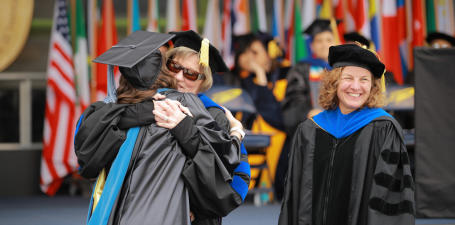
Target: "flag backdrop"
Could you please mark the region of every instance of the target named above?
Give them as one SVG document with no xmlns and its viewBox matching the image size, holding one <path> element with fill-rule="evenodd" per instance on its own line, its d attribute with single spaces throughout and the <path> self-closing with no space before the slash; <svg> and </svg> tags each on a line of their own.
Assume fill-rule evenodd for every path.
<svg viewBox="0 0 455 225">
<path fill-rule="evenodd" d="M 54 9 L 53 25 L 52 27 L 47 74 L 47 85 L 43 141 L 43 147 L 40 176 L 40 186 L 42 191 L 52 197 L 57 191 L 66 175 L 76 170 L 78 166 L 73 146 L 73 138 L 75 127 L 76 118 L 75 113 L 76 95 L 73 66 L 72 60 L 73 60 L 67 14 L 69 10 L 66 0 L 57 0 Z"/>
<path fill-rule="evenodd" d="M 128 4 L 127 8 L 128 12 L 127 13 L 128 19 L 127 34 L 130 34 L 137 30 L 141 30 L 140 21 L 139 3 L 138 0 L 128 0 Z"/>
<path fill-rule="evenodd" d="M 159 0 L 149 0 L 148 11 L 148 22 L 147 31 L 156 32 L 160 32 L 159 25 L 158 26 L 159 12 Z"/>
<path fill-rule="evenodd" d="M 233 34 L 236 35 L 241 35 L 246 34 L 250 32 L 250 27 L 249 8 L 249 4 L 248 0 L 234 0 L 233 8 L 232 12 L 232 18 L 231 18 L 233 26 Z"/>
<path fill-rule="evenodd" d="M 208 39 L 212 45 L 218 49 L 222 49 L 221 25 L 220 18 L 219 5 L 219 1 L 217 0 L 209 0 L 208 6 L 207 7 L 204 28 L 203 36 Z"/>
<path fill-rule="evenodd" d="M 232 7 L 232 1 L 230 0 L 224 0 L 224 3 L 222 19 L 222 40 L 223 46 L 221 50 L 223 58 L 226 64 L 229 68 L 233 68 L 234 66 L 234 55 L 232 41 L 232 23 L 231 19 Z"/>
<path fill-rule="evenodd" d="M 85 20 L 83 8 L 82 4 L 82 0 L 76 0 L 76 4 L 75 17 L 72 17 L 76 20 L 75 22 L 76 28 L 74 29 L 76 32 L 75 36 L 76 40 L 75 41 L 74 66 L 76 76 L 77 84 L 76 86 L 78 103 L 78 113 L 81 113 L 87 108 L 91 101 L 90 94 L 89 72 L 88 59 L 88 46 L 86 33 Z"/>
<path fill-rule="evenodd" d="M 197 28 L 197 19 L 196 6 L 196 2 L 193 0 L 183 0 L 182 7 L 182 30 L 184 31 L 189 30 L 193 30 L 198 33 Z"/>
<path fill-rule="evenodd" d="M 118 43 L 117 32 L 115 21 L 115 16 L 114 11 L 113 4 L 112 0 L 103 0 L 102 11 L 102 21 L 101 30 L 98 34 L 97 47 L 97 57 L 109 49 L 114 45 Z M 107 65 L 103 64 L 96 64 L 97 71 L 96 78 L 97 101 L 103 101 L 107 96 Z M 115 67 L 114 71 L 117 84 L 120 74 L 118 68 L 119 67 Z"/>
</svg>

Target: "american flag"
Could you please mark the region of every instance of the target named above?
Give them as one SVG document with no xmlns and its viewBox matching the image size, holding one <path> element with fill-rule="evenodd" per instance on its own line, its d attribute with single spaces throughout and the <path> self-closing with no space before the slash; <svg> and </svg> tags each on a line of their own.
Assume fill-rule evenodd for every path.
<svg viewBox="0 0 455 225">
<path fill-rule="evenodd" d="M 65 176 L 76 170 L 78 166 L 76 157 L 73 146 L 76 117 L 76 101 L 75 78 L 73 66 L 73 54 L 70 42 L 70 29 L 67 15 L 69 7 L 66 0 L 57 0 L 54 9 L 54 17 L 51 37 L 47 75 L 47 85 L 44 132 L 40 184 L 42 191 L 51 196 L 55 194 L 59 188 Z"/>
</svg>

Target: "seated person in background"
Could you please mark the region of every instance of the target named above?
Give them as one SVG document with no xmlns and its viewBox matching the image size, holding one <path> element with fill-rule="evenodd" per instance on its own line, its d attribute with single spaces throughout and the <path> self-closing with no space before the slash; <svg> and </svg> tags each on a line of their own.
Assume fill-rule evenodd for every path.
<svg viewBox="0 0 455 225">
<path fill-rule="evenodd" d="M 258 113 L 257 118 L 253 115 L 249 115 L 243 114 L 241 119 L 247 129 L 254 131 L 262 131 L 273 132 L 274 134 L 271 138 L 271 144 L 268 149 L 266 157 L 272 179 L 275 179 L 275 189 L 277 193 L 277 199 L 281 198 L 277 185 L 282 187 L 284 183 L 284 178 L 287 166 L 280 167 L 281 163 L 278 162 L 281 154 L 287 154 L 289 147 L 290 141 L 287 141 L 280 102 L 284 99 L 285 89 L 287 85 L 286 76 L 289 67 L 282 67 L 277 59 L 283 54 L 272 36 L 265 33 L 259 32 L 255 34 L 250 34 L 234 37 L 234 48 L 236 53 L 235 60 L 235 65 L 232 71 L 223 75 L 226 84 L 241 87 L 252 97 Z"/>
<path fill-rule="evenodd" d="M 305 58 L 290 69 L 287 75 L 287 80 L 288 84 L 285 97 L 282 102 L 284 123 L 285 125 L 287 134 L 292 136 L 300 123 L 322 111 L 317 102 L 319 77 L 323 72 L 325 68 L 331 69 L 328 63 L 329 48 L 335 45 L 335 38 L 330 27 L 330 20 L 316 19 L 304 32 L 304 33 L 312 36 L 311 49 L 314 54 L 314 57 Z"/>
<path fill-rule="evenodd" d="M 345 42 L 344 44 L 355 44 L 355 42 L 359 42 L 360 44 L 366 46 L 369 50 L 370 48 L 370 42 L 368 39 L 356 32 L 352 32 L 343 35 Z"/>
</svg>

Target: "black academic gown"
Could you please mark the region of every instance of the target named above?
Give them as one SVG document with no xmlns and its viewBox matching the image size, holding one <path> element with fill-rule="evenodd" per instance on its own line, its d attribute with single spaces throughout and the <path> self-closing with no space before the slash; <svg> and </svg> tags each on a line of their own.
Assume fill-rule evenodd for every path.
<svg viewBox="0 0 455 225">
<path fill-rule="evenodd" d="M 178 100 L 188 107 L 193 114 L 193 118 L 187 117 L 183 120 L 172 130 L 161 128 L 153 124 L 141 128 L 136 144 L 141 143 L 135 147 L 122 190 L 116 200 L 108 224 L 140 223 L 154 217 L 155 221 L 166 220 L 166 223 L 176 224 L 186 224 L 187 212 L 189 212 L 188 204 L 184 204 L 188 198 L 198 200 L 191 202 L 191 209 L 195 213 L 197 220 L 202 221 L 206 218 L 218 218 L 226 215 L 242 203 L 242 199 L 229 184 L 233 170 L 240 162 L 239 143 L 237 137 L 230 137 L 216 125 L 197 97 L 193 95 L 175 92 L 168 94 L 169 98 Z M 153 108 L 153 102 L 147 101 L 142 104 L 137 104 L 133 106 L 124 105 L 108 104 L 102 107 L 102 103 L 93 103 L 84 113 L 85 117 L 76 138 L 76 146 L 85 144 L 90 150 L 97 149 L 90 159 L 103 157 L 103 146 L 99 144 L 113 139 L 112 130 L 118 131 L 129 126 L 153 122 L 154 118 L 149 107 Z M 174 214 L 163 212 L 159 210 L 151 214 L 148 210 L 155 208 L 163 208 L 164 206 L 153 205 L 161 201 L 150 201 L 150 198 L 143 199 L 142 197 L 153 195 L 158 199 L 174 199 L 167 207 L 171 207 Z M 162 174 L 168 178 L 157 181 L 156 175 Z M 217 220 L 205 220 L 205 224 L 217 224 Z M 161 170 L 154 169 L 146 165 L 161 165 Z M 213 148 L 212 143 L 220 153 L 221 157 L 217 157 Z M 174 167 L 163 167 L 163 157 L 168 160 L 166 164 Z M 80 160 L 81 167 L 79 171 L 84 171 L 84 163 Z M 135 116 L 114 117 L 119 114 Z M 187 183 L 188 194 L 182 184 Z M 169 191 L 166 187 L 175 187 L 174 191 Z M 227 119 L 219 122 L 226 125 Z M 92 135 L 102 137 L 97 140 Z M 167 152 L 174 152 L 171 157 Z M 222 164 L 230 164 L 227 168 Z M 80 152 L 81 146 L 75 152 Z M 158 182 L 160 185 L 150 185 Z M 129 195 L 133 190 L 134 196 Z M 245 180 L 250 181 L 247 175 Z M 225 160 L 221 161 L 224 156 Z"/>
<path fill-rule="evenodd" d="M 315 225 L 356 225 L 406 225 L 415 224 L 414 186 L 409 165 L 409 159 L 405 148 L 401 129 L 395 120 L 387 116 L 382 116 L 377 118 L 364 127 L 344 138 L 338 139 L 325 131 L 311 120 L 305 120 L 297 129 L 290 154 L 288 173 L 286 178 L 285 189 L 279 220 L 280 225 L 310 224 Z"/>
<path fill-rule="evenodd" d="M 310 63 L 298 63 L 291 67 L 286 77 L 288 85 L 287 85 L 285 97 L 281 103 L 282 107 L 283 115 L 283 119 L 285 128 L 288 135 L 293 136 L 299 124 L 307 119 L 307 115 L 312 108 L 310 93 L 310 82 L 309 77 Z"/>
</svg>

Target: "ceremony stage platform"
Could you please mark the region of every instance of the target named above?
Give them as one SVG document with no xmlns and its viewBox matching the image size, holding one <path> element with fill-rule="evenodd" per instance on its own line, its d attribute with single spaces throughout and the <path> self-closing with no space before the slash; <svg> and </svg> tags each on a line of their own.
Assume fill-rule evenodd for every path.
<svg viewBox="0 0 455 225">
<path fill-rule="evenodd" d="M 89 202 L 89 198 L 62 196 L 51 197 L 43 196 L 37 196 L 35 197 L 4 197 L 0 198 L 0 225 L 80 225 L 85 224 Z M 247 201 L 223 220 L 223 225 L 277 225 L 280 211 L 280 205 L 276 204 L 259 207 L 255 207 L 248 198 Z M 437 225 L 444 225 L 455 224 L 455 218 L 450 219 L 417 219 L 415 224 Z"/>
</svg>

